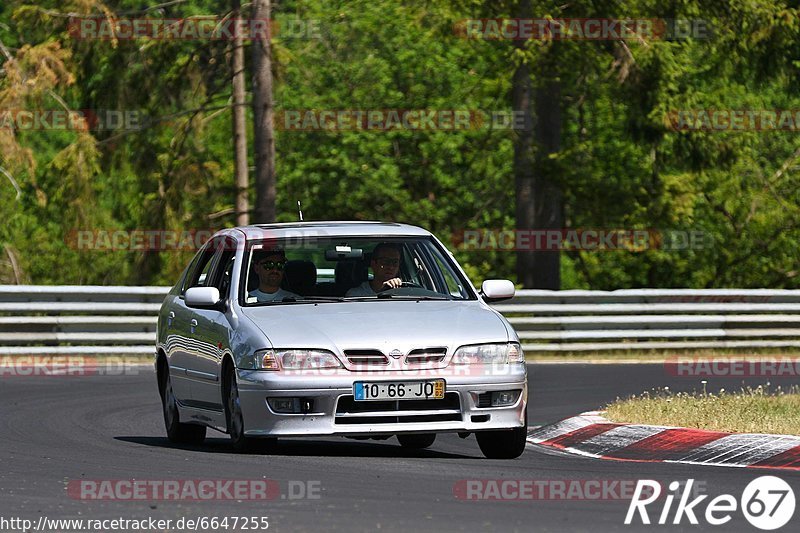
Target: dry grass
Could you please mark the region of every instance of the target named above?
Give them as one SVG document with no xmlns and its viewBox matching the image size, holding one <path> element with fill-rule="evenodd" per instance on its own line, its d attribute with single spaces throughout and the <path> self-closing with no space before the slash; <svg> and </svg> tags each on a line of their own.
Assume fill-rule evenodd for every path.
<svg viewBox="0 0 800 533">
<path fill-rule="evenodd" d="M 787 391 L 778 387 L 772 390 L 760 387 L 742 389 L 737 392 L 728 392 L 723 389 L 717 394 L 695 393 L 672 393 L 667 389 L 658 390 L 635 397 L 617 401 L 607 406 L 605 416 L 615 422 L 685 427 L 720 431 L 750 433 L 767 433 L 800 435 L 800 387 L 793 386 Z"/>
</svg>

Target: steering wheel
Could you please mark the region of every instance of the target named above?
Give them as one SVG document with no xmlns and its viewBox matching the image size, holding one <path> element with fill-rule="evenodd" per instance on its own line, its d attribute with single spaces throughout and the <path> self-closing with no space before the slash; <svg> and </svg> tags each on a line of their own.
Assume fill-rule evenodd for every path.
<svg viewBox="0 0 800 533">
<path fill-rule="evenodd" d="M 395 294 L 399 289 L 408 288 L 417 288 L 425 290 L 425 288 L 418 284 L 414 282 L 407 281 L 403 281 L 399 287 L 392 288 L 388 287 L 382 288 L 382 290 L 378 291 L 378 294 Z"/>
</svg>

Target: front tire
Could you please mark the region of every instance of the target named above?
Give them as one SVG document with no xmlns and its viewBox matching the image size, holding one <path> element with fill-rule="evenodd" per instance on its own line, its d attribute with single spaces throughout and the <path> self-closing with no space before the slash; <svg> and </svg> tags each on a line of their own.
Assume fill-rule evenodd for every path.
<svg viewBox="0 0 800 533">
<path fill-rule="evenodd" d="M 401 446 L 405 448 L 416 449 L 425 449 L 432 445 L 435 442 L 436 436 L 435 432 L 428 434 L 400 434 L 396 436 Z"/>
<path fill-rule="evenodd" d="M 525 449 L 527 434 L 527 413 L 525 419 L 525 425 L 521 427 L 503 430 L 480 432 L 476 432 L 476 437 L 480 448 L 485 457 L 491 459 L 514 459 L 522 455 Z"/>
<path fill-rule="evenodd" d="M 225 381 L 226 386 L 225 389 L 226 396 L 224 404 L 228 431 L 234 450 L 240 453 L 244 453 L 255 451 L 259 448 L 268 448 L 275 444 L 276 439 L 272 438 L 266 439 L 258 439 L 245 436 L 245 429 L 237 383 L 235 370 L 229 366 Z"/>
<path fill-rule="evenodd" d="M 177 404 L 177 400 L 172 389 L 171 380 L 168 367 L 163 380 L 162 391 L 162 402 L 164 419 L 168 440 L 173 443 L 178 444 L 185 444 L 200 445 L 205 441 L 207 427 L 202 425 L 181 423 Z"/>
</svg>

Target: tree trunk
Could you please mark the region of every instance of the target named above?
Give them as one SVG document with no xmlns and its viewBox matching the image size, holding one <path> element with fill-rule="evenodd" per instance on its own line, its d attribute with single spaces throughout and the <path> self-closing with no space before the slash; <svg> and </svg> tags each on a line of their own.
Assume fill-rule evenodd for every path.
<svg viewBox="0 0 800 533">
<path fill-rule="evenodd" d="M 534 190 L 533 197 L 535 225 L 537 229 L 560 231 L 564 227 L 563 204 L 560 165 L 550 158 L 551 154 L 559 153 L 561 146 L 562 117 L 561 112 L 561 85 L 554 72 L 557 61 L 544 61 L 547 73 L 553 73 L 549 79 L 545 79 L 535 92 L 536 123 L 535 132 L 535 141 L 538 148 L 534 163 Z M 533 263 L 531 288 L 559 290 L 561 286 L 560 273 L 560 265 L 561 251 L 534 251 L 533 256 Z M 552 48 L 546 55 L 554 55 Z"/>
<path fill-rule="evenodd" d="M 512 83 L 512 107 L 516 116 L 517 112 L 523 117 L 522 128 L 516 131 L 514 142 L 513 170 L 515 182 L 515 211 L 517 232 L 534 229 L 535 223 L 533 162 L 533 122 L 531 102 L 531 82 L 530 63 L 521 61 L 514 73 Z M 529 251 L 517 251 L 517 282 L 528 288 L 533 286 L 534 254 Z M 530 2 L 523 0 L 520 4 L 520 18 L 530 17 Z M 514 46 L 521 49 L 524 45 L 524 41 L 514 41 Z"/>
<path fill-rule="evenodd" d="M 558 165 L 552 163 L 549 155 L 560 151 L 561 135 L 560 83 L 557 78 L 557 62 L 554 51 L 559 43 L 551 43 L 550 48 L 544 55 L 537 65 L 537 89 L 533 90 L 530 63 L 520 63 L 514 74 L 512 82 L 512 108 L 517 113 L 521 113 L 524 119 L 515 139 L 513 169 L 515 181 L 516 203 L 516 227 L 518 231 L 535 230 L 560 230 L 563 226 L 563 193 L 558 180 L 559 174 Z M 527 288 L 560 289 L 560 252 L 543 250 L 519 250 L 517 254 L 517 281 Z M 522 0 L 518 5 L 517 18 L 533 18 L 530 0 Z M 515 41 L 514 46 L 523 50 L 525 45 L 524 41 Z M 529 239 L 532 245 L 537 244 L 537 239 Z M 536 115 L 534 127 L 533 107 Z M 542 244 L 546 245 L 546 239 L 541 239 Z"/>
<path fill-rule="evenodd" d="M 241 37 L 237 32 L 233 42 L 232 58 L 233 112 L 234 159 L 236 192 L 235 200 L 236 216 L 236 224 L 240 226 L 249 225 L 248 176 L 247 141 L 246 130 L 246 99 L 244 50 Z M 232 17 L 237 20 L 240 16 L 241 0 L 232 0 Z"/>
<path fill-rule="evenodd" d="M 256 191 L 254 215 L 255 223 L 270 223 L 276 220 L 275 148 L 273 119 L 272 76 L 270 37 L 270 27 L 271 5 L 270 0 L 253 0 L 252 19 L 266 21 L 266 34 L 254 39 L 252 47 L 253 59 L 253 95 L 252 100 L 254 120 L 254 138 L 255 184 Z"/>
</svg>

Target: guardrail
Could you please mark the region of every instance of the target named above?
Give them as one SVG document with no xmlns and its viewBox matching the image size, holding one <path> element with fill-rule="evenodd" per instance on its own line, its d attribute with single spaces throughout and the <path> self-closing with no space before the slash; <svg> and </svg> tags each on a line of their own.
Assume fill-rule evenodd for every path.
<svg viewBox="0 0 800 533">
<path fill-rule="evenodd" d="M 630 350 L 757 348 L 800 348 L 800 290 L 738 289 L 634 289 L 611 291 L 569 290 L 565 291 L 521 290 L 513 300 L 496 305 L 517 330 L 526 351 L 543 352 Z"/>
<path fill-rule="evenodd" d="M 495 305 L 509 320 L 518 332 L 526 351 L 535 352 L 725 348 L 800 348 L 800 290 L 734 289 L 638 289 L 611 291 L 565 291 L 521 290 L 513 300 Z M 168 287 L 58 286 L 0 286 L 0 355 L 53 355 L 76 354 L 151 355 L 155 341 L 156 315 Z"/>
<path fill-rule="evenodd" d="M 68 286 L 0 285 L 0 355 L 150 355 L 154 353 L 158 310 L 169 288 L 160 286 L 135 287 L 125 286 Z"/>
</svg>

